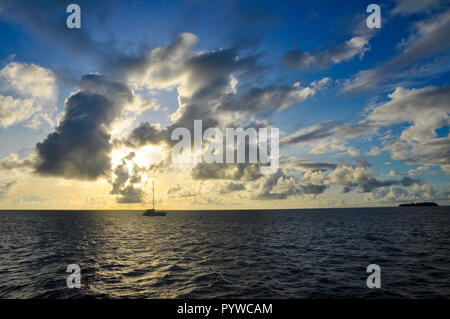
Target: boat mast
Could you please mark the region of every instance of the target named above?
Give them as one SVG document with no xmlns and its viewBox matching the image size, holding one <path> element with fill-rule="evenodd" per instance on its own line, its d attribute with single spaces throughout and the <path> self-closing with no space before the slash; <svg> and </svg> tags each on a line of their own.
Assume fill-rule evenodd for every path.
<svg viewBox="0 0 450 319">
<path fill-rule="evenodd" d="M 152 181 L 153 187 L 153 211 L 154 209 L 154 194 L 155 196 L 154 187 L 154 180 Z"/>
</svg>

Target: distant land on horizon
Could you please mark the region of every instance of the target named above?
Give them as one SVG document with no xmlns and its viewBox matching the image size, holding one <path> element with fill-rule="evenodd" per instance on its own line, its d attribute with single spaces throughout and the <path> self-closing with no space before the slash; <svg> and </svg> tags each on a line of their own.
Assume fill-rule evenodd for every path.
<svg viewBox="0 0 450 319">
<path fill-rule="evenodd" d="M 437 203 L 433 202 L 419 202 L 417 203 L 408 203 L 400 204 L 399 207 L 414 207 L 431 206 L 440 206 Z"/>
</svg>

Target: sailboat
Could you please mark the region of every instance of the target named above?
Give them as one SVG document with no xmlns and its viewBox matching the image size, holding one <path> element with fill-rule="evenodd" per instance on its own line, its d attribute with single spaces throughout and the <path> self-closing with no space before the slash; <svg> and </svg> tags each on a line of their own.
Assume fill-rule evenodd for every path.
<svg viewBox="0 0 450 319">
<path fill-rule="evenodd" d="M 152 209 L 148 209 L 144 212 L 143 216 L 164 216 L 168 213 L 167 212 L 161 211 L 156 211 L 154 208 L 154 198 L 155 194 L 154 187 L 154 180 L 153 182 L 153 207 Z"/>
</svg>

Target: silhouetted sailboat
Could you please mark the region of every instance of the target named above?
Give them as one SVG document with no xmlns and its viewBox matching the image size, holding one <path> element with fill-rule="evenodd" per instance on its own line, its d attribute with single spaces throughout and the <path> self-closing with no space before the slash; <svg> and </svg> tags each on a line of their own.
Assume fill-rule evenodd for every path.
<svg viewBox="0 0 450 319">
<path fill-rule="evenodd" d="M 148 209 L 144 212 L 143 216 L 164 216 L 168 213 L 167 212 L 161 211 L 155 211 L 154 206 L 155 208 L 154 201 L 155 194 L 154 187 L 154 180 L 153 183 L 153 207 L 152 209 Z"/>
</svg>

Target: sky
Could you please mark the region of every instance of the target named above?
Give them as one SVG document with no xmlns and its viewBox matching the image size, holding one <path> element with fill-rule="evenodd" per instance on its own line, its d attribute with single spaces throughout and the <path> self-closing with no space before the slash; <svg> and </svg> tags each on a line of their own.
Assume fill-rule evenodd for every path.
<svg viewBox="0 0 450 319">
<path fill-rule="evenodd" d="M 157 209 L 236 209 L 394 206 L 406 202 L 435 201 L 442 205 L 450 205 L 450 2 L 433 0 L 353 1 L 35 1 L 0 1 L 0 209 L 142 209 L 151 207 L 153 180 Z M 279 128 L 279 168 L 272 174 L 261 174 L 261 163 L 175 163 L 171 156 L 175 141 L 170 137 L 175 128 L 186 128 L 193 134 L 194 120 L 202 120 L 203 128 Z M 81 28 L 68 28 L 66 7 L 71 3 L 77 3 L 81 10 Z M 369 28 L 366 21 L 370 14 L 366 10 L 371 2 L 380 6 L 381 28 Z M 210 139 L 203 142 L 206 149 Z"/>
</svg>

